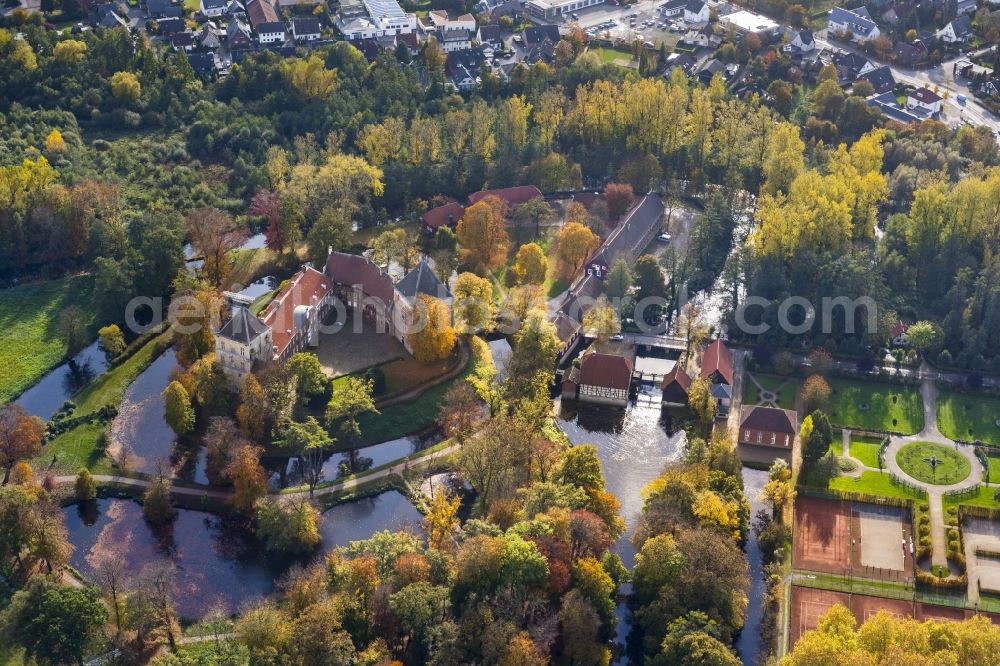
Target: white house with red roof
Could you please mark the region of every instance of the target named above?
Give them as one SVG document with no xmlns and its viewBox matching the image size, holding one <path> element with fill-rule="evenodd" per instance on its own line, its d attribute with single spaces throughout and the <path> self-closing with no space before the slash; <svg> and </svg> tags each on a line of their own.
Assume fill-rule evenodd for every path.
<svg viewBox="0 0 1000 666">
<path fill-rule="evenodd" d="M 901 347 L 908 346 L 907 332 L 909 327 L 906 323 L 901 320 L 897 320 L 890 332 L 890 341 L 891 345 Z"/>
<path fill-rule="evenodd" d="M 623 407 L 627 405 L 633 377 L 634 364 L 630 357 L 619 353 L 601 352 L 589 350 L 581 358 L 578 367 L 574 366 L 567 374 L 562 383 L 562 397 L 586 402 Z"/>
</svg>

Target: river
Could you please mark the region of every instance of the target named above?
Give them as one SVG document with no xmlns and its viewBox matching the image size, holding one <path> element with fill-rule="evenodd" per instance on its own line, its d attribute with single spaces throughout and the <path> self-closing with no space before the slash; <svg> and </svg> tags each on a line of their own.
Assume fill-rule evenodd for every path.
<svg viewBox="0 0 1000 666">
<path fill-rule="evenodd" d="M 761 627 L 764 608 L 764 598 L 766 591 L 761 549 L 756 535 L 751 528 L 745 547 L 750 573 L 751 585 L 748 598 L 748 607 L 744 626 L 736 642 L 736 650 L 745 666 L 755 666 L 760 662 L 762 651 Z M 770 510 L 768 505 L 758 499 L 759 492 L 768 481 L 768 472 L 743 466 L 742 473 L 745 494 L 752 507 L 752 517 L 759 509 Z"/>
<path fill-rule="evenodd" d="M 165 400 L 162 393 L 169 383 L 172 370 L 176 367 L 176 355 L 172 347 L 156 359 L 131 383 L 126 391 L 117 416 L 112 423 L 112 435 L 115 443 L 112 448 L 115 458 L 120 460 L 120 447 L 126 451 L 127 466 L 130 470 L 145 473 L 170 472 L 175 434 L 165 420 Z"/>
<path fill-rule="evenodd" d="M 179 614 L 186 619 L 200 619 L 216 609 L 231 615 L 248 604 L 272 594 L 277 580 L 291 563 L 269 555 L 249 533 L 244 522 L 237 518 L 224 518 L 202 511 L 180 509 L 171 531 L 155 534 L 143 519 L 141 504 L 129 499 L 100 499 L 94 502 L 64 507 L 71 542 L 76 546 L 71 565 L 89 578 L 102 556 L 114 553 L 122 556 L 127 564 L 128 578 L 132 580 L 148 567 L 171 564 L 174 569 L 173 598 Z M 421 515 L 405 496 L 394 490 L 376 496 L 334 506 L 322 515 L 320 530 L 323 540 L 320 554 L 365 538 L 381 530 L 419 529 Z"/>
<path fill-rule="evenodd" d="M 109 367 L 107 356 L 99 346 L 99 342 L 95 341 L 79 352 L 71 361 L 65 362 L 52 370 L 14 401 L 32 415 L 48 420 L 69 399 L 88 383 L 101 374 Z"/>
</svg>

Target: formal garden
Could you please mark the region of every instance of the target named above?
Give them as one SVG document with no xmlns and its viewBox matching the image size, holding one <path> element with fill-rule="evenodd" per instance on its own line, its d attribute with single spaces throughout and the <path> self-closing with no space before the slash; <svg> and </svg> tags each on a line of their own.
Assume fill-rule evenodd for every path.
<svg viewBox="0 0 1000 666">
<path fill-rule="evenodd" d="M 913 434 L 922 431 L 924 423 L 922 398 L 918 387 L 914 385 L 899 385 L 883 382 L 836 378 L 831 378 L 828 382 L 832 391 L 829 401 L 828 411 L 831 422 L 835 427 Z"/>
<path fill-rule="evenodd" d="M 896 455 L 896 462 L 907 475 L 919 481 L 935 485 L 953 485 L 966 479 L 972 470 L 969 460 L 954 448 L 939 443 L 920 441 L 907 444 L 900 449 Z"/>
<path fill-rule="evenodd" d="M 773 406 L 789 410 L 794 410 L 799 384 L 798 379 L 763 373 L 748 373 L 744 385 L 743 403 L 747 405 L 762 405 Z"/>
<path fill-rule="evenodd" d="M 937 408 L 938 428 L 947 438 L 969 441 L 979 440 L 987 443 L 1000 445 L 1000 397 L 979 394 L 961 393 L 949 390 L 940 390 L 937 399 Z"/>
</svg>

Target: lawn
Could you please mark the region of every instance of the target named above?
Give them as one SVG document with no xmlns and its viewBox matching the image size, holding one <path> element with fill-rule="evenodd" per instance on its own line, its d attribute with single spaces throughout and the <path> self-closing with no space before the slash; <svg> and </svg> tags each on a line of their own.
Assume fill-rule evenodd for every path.
<svg viewBox="0 0 1000 666">
<path fill-rule="evenodd" d="M 829 484 L 830 489 L 863 493 L 867 493 L 880 496 L 916 499 L 918 495 L 906 489 L 893 484 L 888 473 L 873 471 L 863 471 L 860 477 L 849 477 L 843 476 L 835 478 Z"/>
<path fill-rule="evenodd" d="M 978 506 L 992 508 L 1000 508 L 1000 503 L 994 499 L 994 493 L 998 490 L 997 486 L 986 486 L 984 485 L 979 487 L 976 495 L 957 500 L 954 498 L 944 497 L 943 504 L 946 511 L 949 506 L 965 505 Z"/>
<path fill-rule="evenodd" d="M 989 476 L 988 481 L 992 484 L 1000 485 L 1000 454 L 995 454 L 991 455 L 988 455 L 989 467 Z"/>
<path fill-rule="evenodd" d="M 0 404 L 10 401 L 35 383 L 50 370 L 64 360 L 66 350 L 57 332 L 60 313 L 72 304 L 82 308 L 87 318 L 87 324 L 94 333 L 93 297 L 94 279 L 89 276 L 75 276 L 36 284 L 31 284 L 0 290 Z"/>
<path fill-rule="evenodd" d="M 984 395 L 964 394 L 940 390 L 937 401 L 938 427 L 942 434 L 951 439 L 976 440 L 1000 445 L 1000 427 L 995 422 L 1000 416 L 1000 398 Z"/>
<path fill-rule="evenodd" d="M 794 410 L 799 381 L 791 378 L 761 373 L 752 373 L 756 383 L 748 378 L 745 381 L 743 400 L 745 404 L 751 405 L 762 404 L 762 398 L 758 384 L 766 391 L 775 393 L 777 406 L 783 409 Z"/>
<path fill-rule="evenodd" d="M 834 378 L 828 381 L 833 391 L 829 405 L 829 414 L 833 426 L 897 432 L 913 435 L 923 429 L 923 408 L 921 395 L 916 387 L 891 385 L 887 383 Z"/>
<path fill-rule="evenodd" d="M 852 435 L 850 439 L 850 456 L 858 460 L 863 464 L 872 468 L 878 469 L 878 452 L 881 446 L 882 439 L 856 435 Z"/>
<path fill-rule="evenodd" d="M 200 8 L 200 4 L 199 0 L 184 0 L 184 7 L 186 11 L 191 12 L 197 12 Z"/>
<path fill-rule="evenodd" d="M 99 423 L 84 423 L 58 436 L 44 446 L 41 453 L 31 461 L 32 468 L 37 472 L 50 472 L 54 474 L 75 474 L 81 467 L 86 467 L 95 473 L 111 473 L 111 461 L 103 450 L 99 450 L 97 444 L 100 434 L 108 425 Z"/>
<path fill-rule="evenodd" d="M 610 48 L 600 48 L 593 50 L 602 62 L 608 64 L 613 64 L 626 67 L 630 66 L 630 63 L 634 60 L 633 55 L 630 51 Z"/>
<path fill-rule="evenodd" d="M 390 405 L 382 410 L 380 415 L 364 414 L 359 419 L 362 434 L 360 444 L 367 445 L 397 439 L 431 426 L 435 423 L 446 393 L 450 387 L 472 375 L 480 368 L 492 363 L 492 358 L 485 342 L 478 338 L 472 338 L 472 358 L 464 372 L 454 379 L 431 388 L 412 401 Z"/>
<path fill-rule="evenodd" d="M 959 453 L 953 448 L 945 445 L 931 442 L 915 442 L 902 447 L 896 455 L 896 461 L 904 472 L 913 478 L 924 482 L 939 485 L 950 485 L 961 481 L 968 477 L 971 471 L 971 466 L 967 458 Z M 936 458 L 939 462 L 934 469 L 928 460 Z"/>
</svg>

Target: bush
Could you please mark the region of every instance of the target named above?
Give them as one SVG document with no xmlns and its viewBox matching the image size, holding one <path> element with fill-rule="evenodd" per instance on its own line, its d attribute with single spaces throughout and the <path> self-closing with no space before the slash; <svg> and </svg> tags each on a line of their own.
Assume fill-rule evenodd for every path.
<svg viewBox="0 0 1000 666">
<path fill-rule="evenodd" d="M 947 514 L 951 516 L 957 516 L 958 512 L 958 507 L 953 505 L 954 506 L 949 506 L 946 511 Z"/>
<path fill-rule="evenodd" d="M 929 536 L 930 532 L 929 525 L 924 524 L 918 527 L 918 533 L 921 537 Z"/>
<path fill-rule="evenodd" d="M 926 514 L 921 514 L 918 520 L 918 525 L 922 525 L 921 526 L 930 524 L 929 523 L 929 516 Z"/>
<path fill-rule="evenodd" d="M 380 368 L 372 367 L 367 370 L 364 375 L 365 380 L 369 380 L 372 382 L 373 390 L 373 395 L 383 395 L 386 390 L 386 380 L 384 372 Z"/>
<path fill-rule="evenodd" d="M 97 493 L 97 489 L 96 484 L 90 472 L 85 468 L 81 468 L 76 479 L 75 490 L 75 495 L 78 500 L 83 501 L 95 500 Z"/>
<path fill-rule="evenodd" d="M 959 540 L 959 533 L 957 528 L 952 528 L 947 531 L 948 539 L 951 540 Z"/>
<path fill-rule="evenodd" d="M 960 552 L 960 542 L 957 540 L 952 540 L 947 542 L 947 550 L 949 551 L 949 555 Z"/>
<path fill-rule="evenodd" d="M 850 459 L 842 457 L 838 459 L 838 466 L 841 472 L 854 472 L 857 468 L 856 464 Z"/>
<path fill-rule="evenodd" d="M 932 544 L 929 535 L 924 535 L 919 537 L 918 543 L 920 547 L 925 548 L 930 548 Z"/>
<path fill-rule="evenodd" d="M 925 512 L 929 511 L 929 506 L 928 502 L 921 502 L 918 506 L 918 507 L 921 512 Z"/>
</svg>

